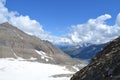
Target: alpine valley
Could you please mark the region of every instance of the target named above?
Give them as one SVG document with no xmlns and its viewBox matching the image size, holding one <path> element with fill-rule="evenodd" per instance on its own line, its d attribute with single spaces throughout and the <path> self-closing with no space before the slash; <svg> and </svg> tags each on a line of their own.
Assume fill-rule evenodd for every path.
<svg viewBox="0 0 120 80">
<path fill-rule="evenodd" d="M 62 45 L 61 47 L 60 45 L 57 45 L 62 51 L 71 56 L 72 58 L 76 58 L 81 60 L 88 60 L 88 61 L 91 60 L 92 57 L 94 57 L 96 55 L 97 52 L 101 51 L 103 47 L 105 46 L 105 44 L 82 44 L 82 45 L 79 45 L 79 44 L 78 45 L 67 45 L 67 46 L 65 45 L 64 46 Z M 106 43 L 107 44 L 107 43 Z"/>
</svg>

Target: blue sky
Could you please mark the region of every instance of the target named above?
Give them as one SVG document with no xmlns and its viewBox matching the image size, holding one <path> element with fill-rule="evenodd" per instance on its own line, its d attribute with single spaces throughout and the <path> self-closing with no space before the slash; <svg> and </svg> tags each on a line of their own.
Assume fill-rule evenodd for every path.
<svg viewBox="0 0 120 80">
<path fill-rule="evenodd" d="M 6 22 L 6 21 L 28 34 L 36 36 L 43 40 L 47 40 L 55 44 L 72 44 L 72 45 L 88 43 L 95 44 L 100 44 L 108 42 L 114 39 L 119 36 L 120 36 L 120 8 L 119 6 L 120 0 L 73 0 L 26 0 L 14 0 L 16 1 L 8 0 L 0 0 L 0 23 Z"/>
<path fill-rule="evenodd" d="M 28 0 L 17 0 L 13 1 L 11 0 L 7 0 L 6 6 L 9 10 L 10 11 L 16 11 L 23 15 L 29 15 L 31 19 L 34 19 L 38 21 L 43 27 L 43 29 L 52 33 L 52 35 L 60 36 L 66 34 L 67 31 L 68 33 L 68 29 L 71 25 L 75 25 L 84 23 L 88 21 L 88 19 L 93 18 L 95 18 L 101 15 L 108 14 L 109 14 L 113 17 L 111 19 L 106 22 L 110 25 L 113 25 L 115 22 L 117 14 L 120 12 L 120 0 Z"/>
</svg>

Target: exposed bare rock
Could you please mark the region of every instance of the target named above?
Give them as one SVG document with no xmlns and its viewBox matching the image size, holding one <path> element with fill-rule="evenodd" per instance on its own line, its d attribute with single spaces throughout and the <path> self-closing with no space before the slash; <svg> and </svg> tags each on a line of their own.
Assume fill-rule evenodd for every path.
<svg viewBox="0 0 120 80">
<path fill-rule="evenodd" d="M 18 59 L 16 58 L 23 59 L 33 61 L 43 62 L 46 63 L 63 64 L 68 64 L 68 65 L 72 63 L 72 64 L 76 64 L 76 61 L 72 59 L 72 58 L 65 54 L 60 50 L 50 43 L 50 42 L 42 40 L 34 36 L 29 35 L 20 30 L 6 22 L 7 23 L 0 24 L 0 58 L 14 58 Z"/>
<path fill-rule="evenodd" d="M 89 64 L 81 70 L 79 71 L 75 74 L 73 76 L 71 79 L 72 80 L 120 80 L 120 37 L 118 37 L 118 38 L 107 44 L 103 49 L 103 50 L 98 53 L 92 60 L 90 64 Z"/>
</svg>

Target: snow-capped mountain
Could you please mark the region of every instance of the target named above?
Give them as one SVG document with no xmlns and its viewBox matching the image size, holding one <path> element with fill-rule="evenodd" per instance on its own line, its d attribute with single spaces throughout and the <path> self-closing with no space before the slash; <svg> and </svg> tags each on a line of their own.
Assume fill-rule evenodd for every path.
<svg viewBox="0 0 120 80">
<path fill-rule="evenodd" d="M 81 45 L 76 45 L 72 46 L 74 45 L 70 46 L 72 45 L 68 46 L 59 46 L 61 50 L 68 54 L 69 55 L 74 58 L 83 59 L 88 59 L 88 60 L 92 58 L 94 56 L 95 56 L 96 53 L 100 51 L 101 51 L 105 44 L 85 44 Z"/>
<path fill-rule="evenodd" d="M 82 62 L 84 63 L 75 60 L 57 48 L 49 42 L 44 40 L 42 40 L 34 36 L 30 35 L 27 34 L 17 28 L 6 22 L 7 23 L 0 24 L 0 76 L 0 80 L 9 80 L 7 79 L 14 80 L 67 80 L 68 78 L 72 74 L 76 71 L 80 69 L 86 65 L 86 63 Z M 60 77 L 62 78 L 57 78 Z"/>
</svg>

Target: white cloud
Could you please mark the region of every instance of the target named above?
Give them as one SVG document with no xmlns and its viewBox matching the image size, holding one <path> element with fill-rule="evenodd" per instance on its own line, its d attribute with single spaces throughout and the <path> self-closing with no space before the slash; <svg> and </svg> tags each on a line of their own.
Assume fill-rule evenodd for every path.
<svg viewBox="0 0 120 80">
<path fill-rule="evenodd" d="M 120 12 L 117 17 L 116 24 L 116 25 L 120 27 Z"/>
<path fill-rule="evenodd" d="M 80 24 L 71 26 L 71 31 L 68 35 L 70 40 L 74 43 L 87 43 L 98 44 L 105 43 L 115 38 L 120 35 L 120 15 L 119 13 L 116 21 L 116 24 L 114 26 L 110 26 L 105 23 L 106 20 L 111 18 L 111 16 L 107 14 L 106 14 L 104 15 L 103 15 L 95 19 L 89 19 L 87 23 L 83 24 Z"/>
<path fill-rule="evenodd" d="M 60 43 L 64 43 L 68 42 L 66 43 L 70 42 L 67 38 L 59 37 L 50 35 L 50 33 L 46 31 L 44 31 L 41 24 L 35 20 L 30 19 L 30 17 L 28 15 L 26 16 L 21 15 L 17 12 L 13 11 L 9 11 L 5 6 L 6 0 L 0 0 L 0 23 L 6 22 L 6 21 L 20 29 L 26 33 L 31 34 L 29 35 L 34 35 L 44 40 L 48 40 L 54 43 L 58 43 L 56 44 Z"/>
<path fill-rule="evenodd" d="M 100 44 L 108 42 L 114 39 L 119 36 L 120 36 L 120 15 L 119 13 L 116 20 L 116 24 L 112 26 L 107 25 L 105 21 L 113 17 L 110 16 L 112 15 L 106 14 L 104 15 L 102 15 L 98 17 L 95 19 L 90 19 L 85 23 L 84 24 L 72 25 L 70 28 L 70 32 L 68 33 L 64 36 L 60 37 L 50 36 L 49 38 L 51 41 L 52 42 L 59 44 L 76 44 L 74 45 L 79 44 L 89 43 L 94 44 Z"/>
<path fill-rule="evenodd" d="M 5 6 L 6 0 L 0 0 L 0 23 L 6 22 L 6 21 L 10 23 L 20 29 L 29 34 L 37 36 L 41 38 L 42 39 L 46 39 L 46 37 L 50 34 L 48 32 L 44 31 L 41 24 L 35 20 L 31 20 L 29 16 L 18 15 L 20 14 L 17 12 L 12 11 L 8 11 L 8 10 Z"/>
<path fill-rule="evenodd" d="M 54 43 L 61 44 L 76 44 L 80 43 L 78 44 L 86 43 L 99 44 L 107 42 L 115 38 L 120 35 L 120 14 L 118 14 L 115 25 L 111 26 L 108 25 L 104 22 L 107 20 L 111 18 L 112 17 L 108 14 L 103 15 L 98 17 L 99 18 L 93 19 L 89 19 L 86 23 L 82 24 L 74 25 L 70 27 L 70 32 L 65 35 L 63 38 L 63 36 L 59 37 L 61 36 L 55 36 L 48 34 L 50 33 L 44 30 L 43 29 L 41 24 L 35 20 L 29 19 L 31 18 L 27 15 L 25 16 L 21 15 L 17 12 L 13 11 L 9 11 L 5 6 L 6 0 L 0 0 L 0 23 L 6 22 L 6 21 L 17 27 L 25 32 L 29 34 L 34 35 L 44 40 L 48 40 Z"/>
</svg>

